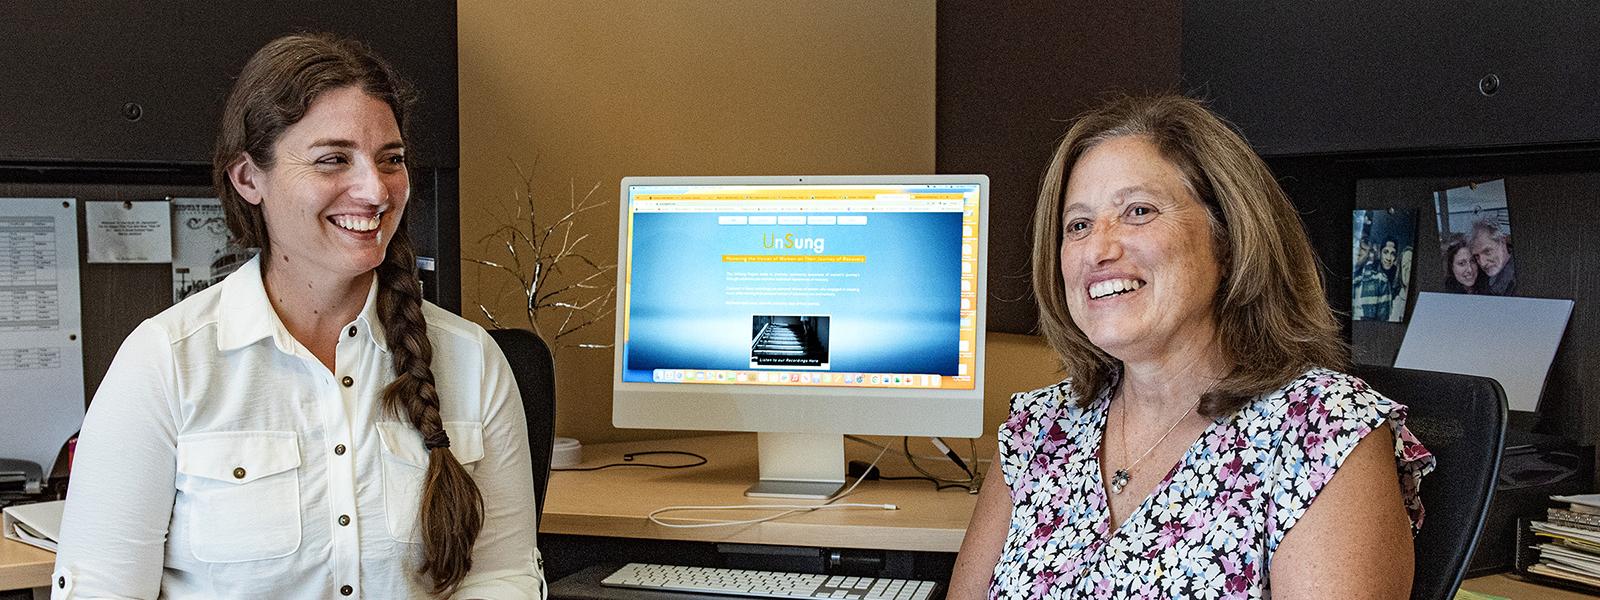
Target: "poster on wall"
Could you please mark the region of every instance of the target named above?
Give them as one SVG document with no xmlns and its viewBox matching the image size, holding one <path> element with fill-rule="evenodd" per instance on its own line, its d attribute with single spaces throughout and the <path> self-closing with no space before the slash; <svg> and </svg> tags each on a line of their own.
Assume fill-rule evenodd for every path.
<svg viewBox="0 0 1600 600">
<path fill-rule="evenodd" d="M 1434 195 L 1442 259 L 1447 268 L 1443 289 L 1450 293 L 1510 296 L 1516 293 L 1516 270 L 1512 258 L 1511 226 L 1504 178 L 1438 191 Z"/>
<path fill-rule="evenodd" d="M 220 201 L 215 198 L 174 198 L 172 202 L 172 272 L 173 302 L 176 303 L 218 282 L 251 257 L 250 253 L 231 247 L 228 242 L 228 233 Z"/>
<path fill-rule="evenodd" d="M 1405 321 L 1405 311 L 1412 284 L 1411 280 L 1412 266 L 1415 253 L 1416 211 L 1387 209 L 1383 210 L 1357 210 L 1353 212 L 1352 316 L 1354 320 L 1400 322 Z"/>
</svg>

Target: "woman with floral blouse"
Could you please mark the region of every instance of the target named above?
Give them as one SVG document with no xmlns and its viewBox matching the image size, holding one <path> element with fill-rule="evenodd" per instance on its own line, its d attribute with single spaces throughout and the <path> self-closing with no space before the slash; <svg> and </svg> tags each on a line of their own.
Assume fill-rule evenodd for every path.
<svg viewBox="0 0 1600 600">
<path fill-rule="evenodd" d="M 1033 273 L 1042 333 L 1061 360 L 1064 382 L 1013 397 L 1010 416 L 999 430 L 998 473 L 984 484 L 951 581 L 950 598 L 1406 598 L 1413 579 L 1412 535 L 1423 522 L 1417 492 L 1434 459 L 1405 428 L 1406 409 L 1338 370 L 1347 363 L 1338 324 L 1326 301 L 1315 258 L 1294 208 L 1265 166 L 1239 135 L 1197 102 L 1180 97 L 1120 98 L 1077 119 L 1051 160 L 1035 215 Z"/>
</svg>

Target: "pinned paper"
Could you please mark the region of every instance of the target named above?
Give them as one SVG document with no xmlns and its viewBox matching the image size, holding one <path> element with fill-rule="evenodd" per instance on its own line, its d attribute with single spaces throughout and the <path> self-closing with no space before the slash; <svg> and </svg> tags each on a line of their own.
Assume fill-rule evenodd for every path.
<svg viewBox="0 0 1600 600">
<path fill-rule="evenodd" d="M 252 256 L 247 250 L 229 247 L 228 232 L 220 200 L 213 198 L 177 198 L 172 200 L 172 217 L 173 245 L 172 270 L 173 299 L 175 303 L 220 281 Z"/>
<path fill-rule="evenodd" d="M 169 263 L 172 259 L 171 217 L 168 202 L 163 201 L 94 201 L 85 203 L 87 233 L 88 263 Z"/>
<path fill-rule="evenodd" d="M 0 415 L 15 416 L 28 426 L 12 426 L 9 419 L 0 438 L 0 458 L 25 460 L 38 466 L 48 475 L 64 442 L 80 427 L 84 413 L 84 393 L 76 200 L 69 198 L 0 198 Z"/>
</svg>

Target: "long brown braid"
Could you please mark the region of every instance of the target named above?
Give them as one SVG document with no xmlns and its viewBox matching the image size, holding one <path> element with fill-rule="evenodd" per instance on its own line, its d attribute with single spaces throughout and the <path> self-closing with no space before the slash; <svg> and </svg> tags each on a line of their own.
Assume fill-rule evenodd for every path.
<svg viewBox="0 0 1600 600">
<path fill-rule="evenodd" d="M 213 159 L 213 177 L 235 245 L 261 248 L 263 259 L 272 251 L 261 207 L 246 201 L 231 184 L 227 169 L 247 156 L 261 169 L 270 169 L 274 162 L 273 147 L 284 130 L 300 120 L 320 93 L 353 85 L 388 104 L 403 136 L 407 140 L 407 117 L 413 96 L 410 86 L 383 60 L 359 42 L 327 34 L 299 34 L 277 38 L 256 52 L 243 68 L 226 102 Z M 382 391 L 385 409 L 408 420 L 421 433 L 430 456 L 421 493 L 419 522 L 423 554 L 421 573 L 431 578 L 434 593 L 442 595 L 456 588 L 470 570 L 472 550 L 482 526 L 484 508 L 480 490 L 449 451 L 431 366 L 433 351 L 427 335 L 413 249 L 403 217 L 388 247 L 385 261 L 376 269 L 379 283 L 378 309 L 391 354 L 395 379 Z"/>
<path fill-rule="evenodd" d="M 457 585 L 471 567 L 471 552 L 482 526 L 484 507 L 480 491 L 466 470 L 454 459 L 439 411 L 439 400 L 431 367 L 433 351 L 422 311 L 421 289 L 415 266 L 415 254 L 403 220 L 389 245 L 386 259 L 378 268 L 378 313 L 384 328 L 396 377 L 383 391 L 384 408 L 407 417 L 421 434 L 430 453 L 420 505 L 420 524 L 424 554 L 423 572 L 434 580 L 436 593 L 442 594 Z"/>
</svg>

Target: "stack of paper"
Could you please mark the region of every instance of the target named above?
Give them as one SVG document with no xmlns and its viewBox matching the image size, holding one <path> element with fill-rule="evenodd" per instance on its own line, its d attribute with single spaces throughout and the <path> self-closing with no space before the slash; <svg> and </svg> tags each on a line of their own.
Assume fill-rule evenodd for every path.
<svg viewBox="0 0 1600 600">
<path fill-rule="evenodd" d="M 1547 541 L 1539 544 L 1540 557 L 1539 562 L 1529 567 L 1529 572 L 1600 588 L 1600 493 L 1576 496 L 1553 496 L 1552 500 L 1567 503 L 1567 507 L 1547 509 L 1547 520 L 1533 522 L 1531 526 L 1537 536 Z"/>
</svg>

